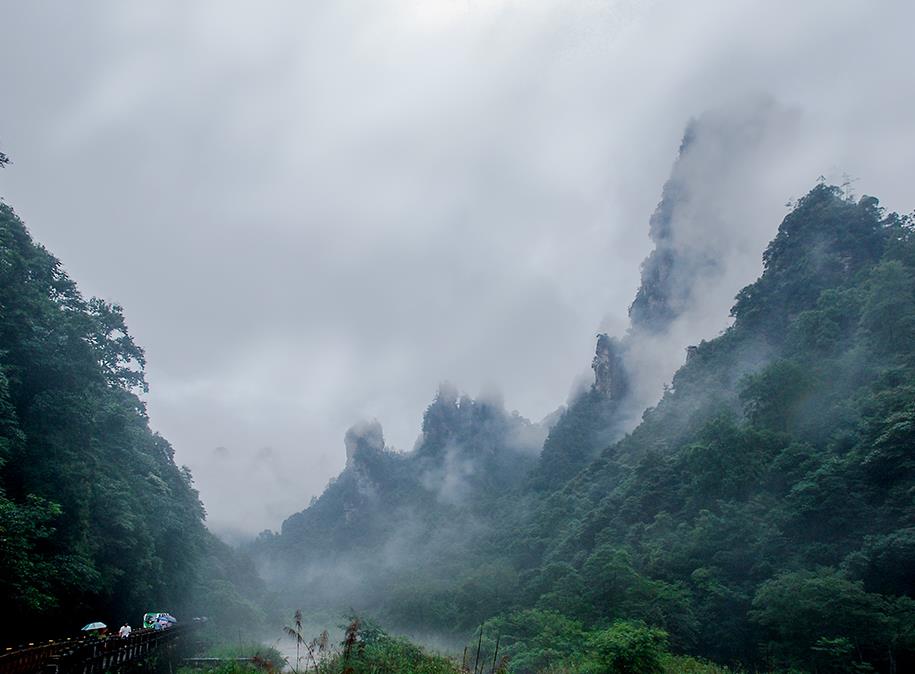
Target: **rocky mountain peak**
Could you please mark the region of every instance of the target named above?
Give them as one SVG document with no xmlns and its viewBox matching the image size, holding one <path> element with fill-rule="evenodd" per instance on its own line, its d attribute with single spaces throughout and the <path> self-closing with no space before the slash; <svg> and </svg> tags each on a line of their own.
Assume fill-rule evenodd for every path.
<svg viewBox="0 0 915 674">
<path fill-rule="evenodd" d="M 595 381 L 593 385 L 593 389 L 608 398 L 618 400 L 624 395 L 627 389 L 627 380 L 621 354 L 622 350 L 619 340 L 610 337 L 606 334 L 597 334 L 597 342 L 595 354 L 591 364 L 595 375 Z"/>
</svg>

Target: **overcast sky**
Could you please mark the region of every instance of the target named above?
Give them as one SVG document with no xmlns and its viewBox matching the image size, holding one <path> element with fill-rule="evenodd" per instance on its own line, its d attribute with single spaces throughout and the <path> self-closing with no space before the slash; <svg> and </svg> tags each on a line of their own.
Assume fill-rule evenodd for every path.
<svg viewBox="0 0 915 674">
<path fill-rule="evenodd" d="M 0 72 L 0 147 L 15 163 L 0 174 L 0 192 L 85 291 L 123 304 L 132 333 L 147 350 L 151 425 L 175 445 L 178 461 L 192 467 L 215 532 L 231 537 L 273 527 L 309 501 L 344 464 L 343 434 L 358 419 L 378 418 L 389 444 L 409 450 L 439 381 L 448 380 L 471 394 L 497 387 L 510 408 L 536 420 L 563 404 L 575 380 L 587 372 L 597 330 L 621 331 L 638 282 L 639 262 L 649 252 L 648 223 L 689 117 L 768 96 L 791 123 L 774 151 L 757 153 L 745 180 L 727 182 L 729 212 L 749 193 L 768 217 L 735 222 L 734 227 L 757 227 L 754 241 L 772 237 L 789 198 L 801 196 L 819 177 L 856 176 L 855 190 L 877 195 L 889 208 L 911 211 L 915 156 L 915 78 L 910 44 L 915 4 L 907 0 L 802 2 L 399 0 L 304 2 L 0 2 L 4 41 Z M 708 338 L 723 327 L 733 287 L 724 289 L 720 321 L 707 323 Z M 734 285 L 754 279 L 761 249 L 749 257 Z"/>
</svg>

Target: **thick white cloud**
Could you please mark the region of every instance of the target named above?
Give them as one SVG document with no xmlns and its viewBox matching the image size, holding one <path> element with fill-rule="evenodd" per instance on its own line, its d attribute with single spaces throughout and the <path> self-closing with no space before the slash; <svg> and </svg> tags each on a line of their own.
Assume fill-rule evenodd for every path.
<svg viewBox="0 0 915 674">
<path fill-rule="evenodd" d="M 423 410 L 441 379 L 473 392 L 496 384 L 510 407 L 536 419 L 563 402 L 575 376 L 587 369 L 597 328 L 622 324 L 638 281 L 638 263 L 648 251 L 647 224 L 690 116 L 765 93 L 798 116 L 790 143 L 781 139 L 771 169 L 722 186 L 722 203 L 780 204 L 805 192 L 820 174 L 858 176 L 857 190 L 879 195 L 890 208 L 910 209 L 915 147 L 915 85 L 907 52 L 915 6 L 909 2 L 589 1 L 477 1 L 61 3 L 0 1 L 5 51 L 0 67 L 0 146 L 16 163 L 0 174 L 0 191 L 87 292 L 124 303 L 131 328 L 149 354 L 150 418 L 196 475 L 215 531 L 253 532 L 300 508 L 344 465 L 343 432 L 355 419 L 378 417 L 393 445 L 410 448 Z M 753 217 L 736 224 L 766 230 L 744 240 L 767 240 L 779 222 Z M 743 274 L 752 277 L 762 251 L 751 251 Z M 722 317 L 736 288 L 720 290 Z"/>
</svg>

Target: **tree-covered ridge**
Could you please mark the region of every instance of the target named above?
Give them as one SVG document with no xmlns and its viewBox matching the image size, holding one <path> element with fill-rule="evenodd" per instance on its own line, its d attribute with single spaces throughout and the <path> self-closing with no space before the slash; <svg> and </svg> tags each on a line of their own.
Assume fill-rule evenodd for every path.
<svg viewBox="0 0 915 674">
<path fill-rule="evenodd" d="M 212 567 L 227 563 L 203 525 L 204 511 L 187 469 L 175 466 L 173 449 L 165 439 L 150 431 L 144 405 L 136 394 L 146 390 L 144 352 L 131 338 L 120 307 L 95 298 L 85 299 L 54 256 L 34 241 L 11 207 L 0 202 L 0 591 L 6 616 L 17 616 L 5 633 L 8 639 L 17 634 L 58 633 L 79 629 L 79 622 L 102 617 L 111 621 L 131 619 L 157 607 L 203 612 L 204 587 L 230 575 Z M 223 589 L 234 605 L 245 604 L 235 591 Z M 204 563 L 212 573 L 201 576 Z"/>
<path fill-rule="evenodd" d="M 915 423 L 915 234 L 909 219 L 884 214 L 873 197 L 851 202 L 836 188 L 820 185 L 798 203 L 765 253 L 763 277 L 739 293 L 732 327 L 718 339 L 702 343 L 656 407 L 647 412 L 641 425 L 540 506 L 516 548 L 516 560 L 528 580 L 522 602 L 594 624 L 621 618 L 637 618 L 666 629 L 676 647 L 722 661 L 829 669 L 839 662 L 856 662 L 884 671 L 903 671 L 915 654 L 915 496 Z"/>
</svg>

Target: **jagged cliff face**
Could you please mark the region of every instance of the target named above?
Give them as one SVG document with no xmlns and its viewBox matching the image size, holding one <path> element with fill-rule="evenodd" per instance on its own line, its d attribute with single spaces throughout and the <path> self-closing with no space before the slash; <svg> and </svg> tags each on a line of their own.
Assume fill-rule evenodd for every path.
<svg viewBox="0 0 915 674">
<path fill-rule="evenodd" d="M 617 400 L 624 396 L 627 389 L 627 381 L 622 359 L 619 341 L 604 334 L 598 334 L 596 352 L 592 363 L 595 379 L 592 388 L 605 398 Z"/>
<path fill-rule="evenodd" d="M 536 490 L 547 491 L 559 488 L 587 465 L 599 451 L 620 435 L 620 405 L 626 400 L 629 387 L 629 380 L 625 367 L 623 346 L 620 341 L 605 334 L 599 334 L 592 363 L 594 381 L 588 389 L 575 397 L 550 430 L 543 447 L 538 463 L 531 476 L 530 483 Z"/>
<path fill-rule="evenodd" d="M 755 104 L 734 109 L 707 112 L 688 124 L 669 177 L 662 189 L 661 198 L 649 221 L 649 233 L 654 249 L 642 263 L 641 283 L 629 311 L 631 331 L 637 335 L 652 335 L 668 332 L 676 321 L 702 309 L 717 292 L 726 304 L 715 307 L 715 315 L 724 314 L 737 290 L 754 279 L 758 270 L 758 251 L 765 246 L 775 230 L 757 226 L 746 186 L 758 179 L 753 170 L 760 158 L 770 156 L 792 138 L 796 115 L 765 99 Z M 753 263 L 751 269 L 740 269 L 747 260 Z M 773 212 L 771 221 L 776 222 L 780 215 Z M 743 198 L 733 204 L 736 194 Z"/>
<path fill-rule="evenodd" d="M 672 226 L 677 204 L 683 203 L 688 197 L 688 192 L 683 184 L 672 177 L 664 186 L 661 200 L 649 221 L 649 234 L 655 248 L 642 263 L 641 282 L 629 311 L 630 321 L 637 329 L 652 332 L 662 332 L 681 312 L 688 298 L 687 285 L 678 282 L 679 268 L 683 265 L 672 241 Z M 689 130 L 680 149 L 681 155 L 689 137 Z"/>
<path fill-rule="evenodd" d="M 693 121 L 687 126 L 670 176 L 662 189 L 661 199 L 649 220 L 649 236 L 655 247 L 642 264 L 641 282 L 629 311 L 631 330 L 637 333 L 657 334 L 665 332 L 674 320 L 688 310 L 698 281 L 701 277 L 712 277 L 721 272 L 722 259 L 714 254 L 716 244 L 704 237 L 698 241 L 690 240 L 691 234 L 685 230 L 694 230 L 693 218 L 708 219 L 716 216 L 711 213 L 702 213 L 702 204 L 697 202 L 704 197 L 696 188 L 693 169 L 694 155 L 701 153 L 710 136 L 722 133 L 707 119 L 705 122 Z"/>
</svg>

